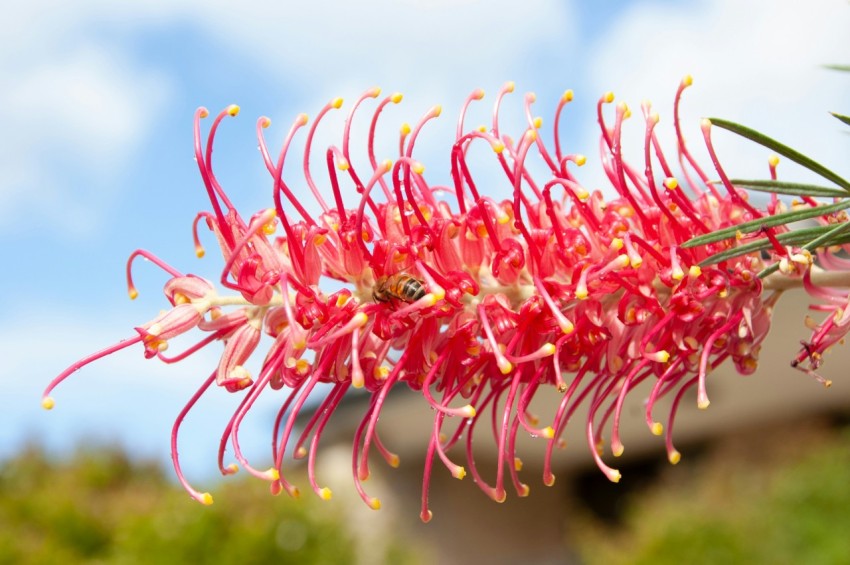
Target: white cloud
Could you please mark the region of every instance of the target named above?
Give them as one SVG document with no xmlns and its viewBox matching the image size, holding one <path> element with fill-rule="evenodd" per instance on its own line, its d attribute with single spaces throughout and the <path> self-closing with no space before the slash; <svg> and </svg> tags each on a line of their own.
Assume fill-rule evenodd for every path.
<svg viewBox="0 0 850 565">
<path fill-rule="evenodd" d="M 86 230 L 110 202 L 94 192 L 118 177 L 114 174 L 145 139 L 150 117 L 171 97 L 169 70 L 144 68 L 144 60 L 129 56 L 138 34 L 174 25 L 198 27 L 213 41 L 243 55 L 250 65 L 265 69 L 286 82 L 289 95 L 303 101 L 354 93 L 373 83 L 407 91 L 406 106 L 417 115 L 449 93 L 494 83 L 527 66 L 527 59 L 540 51 L 567 52 L 575 36 L 568 3 L 551 0 L 533 0 L 518 10 L 511 1 L 373 0 L 353 3 L 329 1 L 304 3 L 250 2 L 236 7 L 222 0 L 173 3 L 156 1 L 124 5 L 98 0 L 73 4 L 45 1 L 16 6 L 4 13 L 0 74 L 11 87 L 0 92 L 0 105 L 15 109 L 5 123 L 6 134 L 0 142 L 0 164 L 5 172 L 0 183 L 0 227 L 15 228 L 22 211 L 38 203 L 45 219 L 77 232 Z M 68 178 L 79 173 L 86 181 L 74 183 Z M 339 87 L 356 83 L 351 91 Z"/>
<path fill-rule="evenodd" d="M 73 233 L 91 230 L 91 220 L 97 216 L 96 204 L 105 207 L 112 196 L 102 188 L 132 156 L 133 152 L 145 138 L 151 114 L 156 113 L 169 96 L 169 80 L 160 73 L 138 68 L 124 52 L 123 46 L 90 40 L 90 33 L 97 20 L 83 8 L 66 13 L 58 7 L 56 13 L 49 10 L 35 22 L 33 10 L 19 9 L 7 15 L 0 67 L 0 77 L 6 77 L 0 96 L 0 105 L 7 109 L 3 135 L 0 139 L 0 167 L 5 172 L 0 179 L 0 226 L 8 230 L 19 225 L 22 210 L 38 207 L 41 218 Z M 71 179 L 81 173 L 87 181 L 74 183 Z"/>
<path fill-rule="evenodd" d="M 684 5 L 637 4 L 624 11 L 594 46 L 591 63 L 594 97 L 609 89 L 629 103 L 637 115 L 627 127 L 626 149 L 633 155 L 642 155 L 643 125 L 639 110 L 640 100 L 651 99 L 663 118 L 657 130 L 672 142 L 672 100 L 679 80 L 687 73 L 694 76 L 694 86 L 686 92 L 682 109 L 683 126 L 691 148 L 705 156 L 698 120 L 703 116 L 721 117 L 745 124 L 797 148 L 828 165 L 838 168 L 846 162 L 846 138 L 838 134 L 840 124 L 826 114 L 827 110 L 846 110 L 850 84 L 847 75 L 824 70 L 820 65 L 848 60 L 850 53 L 850 5 L 838 0 L 751 2 L 716 0 Z M 722 161 L 737 176 L 766 177 L 768 151 L 725 132 L 715 131 L 714 137 Z M 780 175 L 798 175 L 788 163 L 780 166 Z M 667 143 L 672 155 L 676 145 Z M 707 157 L 699 161 L 710 167 Z"/>
<path fill-rule="evenodd" d="M 446 0 L 366 0 L 358 2 L 337 2 L 324 0 L 294 6 L 289 3 L 254 3 L 243 6 L 235 13 L 228 2 L 206 2 L 196 21 L 212 30 L 216 36 L 253 55 L 254 59 L 277 71 L 295 72 L 295 80 L 309 80 L 312 85 L 334 84 L 355 78 L 416 80 L 420 90 L 447 90 L 440 87 L 458 78 L 485 77 L 489 80 L 502 69 L 510 68 L 542 46 L 567 41 L 574 36 L 569 15 L 569 3 L 552 0 L 532 0 L 520 9 L 510 0 L 450 2 Z"/>
</svg>

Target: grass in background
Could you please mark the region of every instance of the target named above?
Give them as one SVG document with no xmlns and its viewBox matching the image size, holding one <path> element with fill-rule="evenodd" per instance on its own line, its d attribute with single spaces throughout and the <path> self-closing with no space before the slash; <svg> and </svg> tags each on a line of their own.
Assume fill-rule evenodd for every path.
<svg viewBox="0 0 850 565">
<path fill-rule="evenodd" d="M 786 563 L 827 564 L 850 563 L 850 427 L 838 431 L 822 425 L 805 429 L 780 430 L 729 440 L 698 461 L 667 470 L 651 488 L 630 497 L 621 526 L 606 525 L 592 518 L 572 523 L 572 538 L 580 543 L 579 550 L 586 564 L 645 564 Z"/>
<path fill-rule="evenodd" d="M 308 499 L 297 502 L 270 497 L 268 491 L 244 480 L 227 481 L 218 488 L 215 504 L 206 508 L 194 502 L 155 465 L 133 462 L 117 449 L 81 450 L 70 462 L 54 463 L 38 448 L 30 448 L 15 458 L 5 462 L 0 473 L 0 563 L 72 563 L 87 562 L 133 564 L 138 563 L 350 563 L 354 558 L 354 544 L 331 513 L 333 509 Z"/>
</svg>

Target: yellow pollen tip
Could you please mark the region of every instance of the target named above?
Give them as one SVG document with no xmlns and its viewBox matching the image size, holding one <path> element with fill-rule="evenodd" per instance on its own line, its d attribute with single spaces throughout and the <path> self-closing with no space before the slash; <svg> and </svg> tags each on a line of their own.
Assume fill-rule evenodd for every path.
<svg viewBox="0 0 850 565">
<path fill-rule="evenodd" d="M 324 487 L 320 489 L 318 494 L 321 499 L 326 501 L 331 500 L 332 496 L 332 491 L 328 487 Z"/>
<path fill-rule="evenodd" d="M 532 129 L 530 129 L 526 131 L 525 136 L 529 141 L 535 141 L 537 138 L 537 134 L 536 130 Z"/>
<path fill-rule="evenodd" d="M 307 124 L 309 120 L 309 119 L 308 115 L 304 113 L 300 113 L 297 117 L 297 123 L 302 126 Z"/>
<path fill-rule="evenodd" d="M 588 297 L 588 293 L 587 289 L 577 289 L 575 293 L 575 297 L 580 300 L 584 300 Z"/>
<path fill-rule="evenodd" d="M 603 102 L 608 103 L 614 102 L 613 101 L 615 97 L 613 92 L 611 91 L 607 91 L 603 96 Z"/>
<path fill-rule="evenodd" d="M 412 167 L 412 171 L 415 173 L 420 175 L 424 173 L 425 167 L 421 162 L 415 162 Z"/>
<path fill-rule="evenodd" d="M 502 153 L 505 148 L 504 142 L 498 141 L 494 143 L 493 142 L 492 147 L 493 151 L 498 154 Z"/>
<path fill-rule="evenodd" d="M 260 124 L 263 129 L 267 128 L 271 125 L 271 121 L 270 118 L 264 116 L 260 118 Z"/>
<path fill-rule="evenodd" d="M 681 453 L 675 450 L 668 455 L 668 459 L 671 464 L 675 465 L 679 463 L 681 459 Z"/>
<path fill-rule="evenodd" d="M 435 117 L 439 117 L 441 114 L 442 110 L 442 106 L 440 105 L 435 105 L 432 111 L 434 116 Z"/>
<path fill-rule="evenodd" d="M 429 307 L 435 305 L 438 300 L 437 296 L 432 292 L 431 292 L 423 296 L 421 300 L 424 307 Z"/>
<path fill-rule="evenodd" d="M 481 133 L 486 133 L 487 131 L 487 126 L 483 125 L 479 126 L 478 125 L 477 131 L 479 131 Z"/>
<path fill-rule="evenodd" d="M 212 496 L 209 492 L 205 492 L 200 495 L 200 497 L 199 501 L 203 504 L 208 506 L 213 504 L 214 501 Z"/>
<path fill-rule="evenodd" d="M 240 111 L 240 107 L 237 105 L 233 104 L 229 106 L 228 106 L 226 110 L 227 113 L 232 117 L 233 117 L 237 116 Z"/>
<path fill-rule="evenodd" d="M 513 81 L 508 81 L 504 86 L 504 91 L 508 93 L 510 93 L 514 92 L 515 88 L 515 82 Z"/>
<path fill-rule="evenodd" d="M 513 369 L 513 364 L 506 359 L 503 358 L 497 362 L 500 372 L 504 375 L 511 373 Z"/>
<path fill-rule="evenodd" d="M 621 473 L 617 470 L 616 469 L 611 471 L 608 475 L 609 480 L 614 483 L 618 483 L 622 477 Z"/>
<path fill-rule="evenodd" d="M 459 480 L 462 480 L 466 475 L 466 471 L 464 467 L 462 466 L 458 466 L 457 468 L 452 471 L 452 473 L 453 477 Z"/>
<path fill-rule="evenodd" d="M 682 84 L 684 87 L 688 87 L 692 85 L 693 84 L 693 80 L 692 75 L 688 74 L 684 76 L 682 80 Z"/>
<path fill-rule="evenodd" d="M 474 418 L 477 412 L 474 406 L 468 404 L 460 409 L 462 416 L 466 418 Z"/>
<path fill-rule="evenodd" d="M 393 163 L 391 159 L 387 159 L 383 161 L 382 166 L 385 171 L 388 171 L 392 169 Z"/>
<path fill-rule="evenodd" d="M 46 410 L 52 410 L 55 405 L 55 402 L 53 398 L 48 396 L 49 397 L 44 397 L 41 402 L 41 406 Z"/>
<path fill-rule="evenodd" d="M 542 437 L 547 438 L 545 439 L 550 439 L 554 438 L 555 434 L 555 433 L 554 429 L 550 426 L 548 426 L 542 430 Z"/>
<path fill-rule="evenodd" d="M 336 109 L 339 109 L 343 104 L 343 98 L 339 97 L 338 97 L 336 98 L 335 98 L 331 101 L 330 106 Z"/>
<path fill-rule="evenodd" d="M 652 426 L 651 427 L 651 433 L 656 436 L 661 436 L 663 433 L 663 425 L 659 422 L 653 422 Z"/>
<path fill-rule="evenodd" d="M 542 127 L 543 121 L 542 117 L 538 117 L 540 116 L 534 118 L 533 123 L 534 127 L 540 129 L 538 128 Z"/>
<path fill-rule="evenodd" d="M 203 119 L 209 116 L 209 111 L 205 108 L 201 108 L 199 112 L 199 117 Z"/>
<path fill-rule="evenodd" d="M 391 102 L 395 104 L 397 104 L 401 102 L 403 98 L 403 94 L 399 92 L 394 92 L 390 97 Z"/>
<path fill-rule="evenodd" d="M 584 155 L 578 154 L 580 155 L 576 155 L 574 161 L 576 165 L 580 167 L 586 164 L 587 160 L 586 156 Z"/>
<path fill-rule="evenodd" d="M 573 332 L 575 328 L 574 324 L 572 324 L 568 319 L 560 324 L 561 329 L 563 334 L 569 334 Z"/>
<path fill-rule="evenodd" d="M 542 346 L 541 345 L 540 351 L 541 353 L 547 356 L 554 354 L 556 351 L 556 346 L 551 343 L 547 343 Z"/>
<path fill-rule="evenodd" d="M 324 244 L 328 237 L 324 234 L 318 234 L 314 237 L 313 242 L 315 246 L 320 246 Z"/>
<path fill-rule="evenodd" d="M 360 327 L 364 326 L 367 323 L 368 319 L 368 315 L 362 312 L 359 312 L 353 317 L 353 321 Z"/>
<path fill-rule="evenodd" d="M 702 275 L 700 266 L 694 265 L 689 268 L 689 276 L 693 278 L 696 278 Z"/>
<path fill-rule="evenodd" d="M 655 360 L 661 363 L 666 363 L 669 361 L 670 357 L 670 353 L 664 350 L 660 350 L 662 351 L 658 351 L 655 355 Z"/>
<path fill-rule="evenodd" d="M 379 510 L 381 507 L 381 503 L 379 499 L 375 498 L 372 498 L 369 503 L 369 507 L 374 510 Z"/>
<path fill-rule="evenodd" d="M 707 118 L 703 118 L 700 123 L 701 127 L 703 130 L 707 130 L 711 128 L 712 124 L 712 122 Z"/>
<path fill-rule="evenodd" d="M 569 102 L 573 100 L 574 96 L 574 93 L 572 89 L 567 89 L 562 96 L 562 100 L 565 102 Z"/>
<path fill-rule="evenodd" d="M 347 159 L 343 158 L 341 158 L 337 164 L 337 168 L 342 171 L 345 171 L 349 169 L 350 165 Z"/>
<path fill-rule="evenodd" d="M 132 300 L 136 299 L 138 295 L 138 291 L 134 288 L 128 291 L 129 298 Z"/>
<path fill-rule="evenodd" d="M 382 90 L 380 87 L 373 87 L 369 92 L 369 96 L 373 98 L 377 98 L 381 94 Z"/>
<path fill-rule="evenodd" d="M 400 464 L 400 459 L 398 455 L 394 454 L 393 454 L 390 458 L 388 462 L 390 466 L 394 468 L 398 468 Z"/>
<path fill-rule="evenodd" d="M 205 249 L 202 247 L 197 247 L 195 251 L 196 257 L 200 259 L 204 257 L 205 255 Z"/>
<path fill-rule="evenodd" d="M 401 134 L 406 136 L 406 135 L 410 134 L 411 130 L 411 126 L 407 123 L 406 122 L 401 125 L 401 126 L 400 130 Z"/>
<path fill-rule="evenodd" d="M 615 238 L 611 240 L 610 249 L 618 251 L 624 247 L 624 243 L 622 239 L 620 238 Z"/>
<path fill-rule="evenodd" d="M 677 179 L 676 179 L 672 177 L 668 177 L 668 178 L 664 180 L 664 185 L 666 189 L 671 190 L 675 190 L 679 187 L 678 183 Z"/>
<path fill-rule="evenodd" d="M 224 469 L 225 474 L 229 475 L 238 473 L 239 469 L 238 465 L 234 464 L 236 463 L 232 463 L 227 466 Z"/>
<path fill-rule="evenodd" d="M 278 469 L 274 468 L 269 468 L 265 473 L 266 477 L 270 480 L 272 481 L 276 481 L 280 479 L 280 474 Z"/>
<path fill-rule="evenodd" d="M 485 91 L 484 90 L 479 88 L 474 91 L 472 97 L 475 100 L 479 100 L 483 99 L 485 95 Z"/>
<path fill-rule="evenodd" d="M 624 446 L 621 444 L 619 444 L 615 446 L 612 446 L 612 453 L 614 457 L 619 457 L 623 454 L 624 450 Z"/>
<path fill-rule="evenodd" d="M 698 408 L 702 410 L 704 410 L 708 408 L 710 404 L 710 401 L 706 399 L 698 402 Z"/>
<path fill-rule="evenodd" d="M 774 155 L 771 155 L 768 160 L 769 164 L 771 167 L 775 167 L 779 164 L 780 160 L 778 156 Z"/>
</svg>

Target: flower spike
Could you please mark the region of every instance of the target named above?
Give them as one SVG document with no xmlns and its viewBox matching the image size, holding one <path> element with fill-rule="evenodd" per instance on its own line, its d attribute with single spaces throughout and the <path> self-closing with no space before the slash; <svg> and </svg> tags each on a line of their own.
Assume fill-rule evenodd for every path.
<svg viewBox="0 0 850 565">
<path fill-rule="evenodd" d="M 515 85 L 510 81 L 497 90 L 490 128 L 466 129 L 468 107 L 485 96 L 476 88 L 462 103 L 455 136 L 445 151 L 451 174 L 448 186 L 431 185 L 418 154 L 421 129 L 443 112 L 441 106 L 430 107 L 416 124 L 386 131 L 397 142 L 397 155 L 375 156 L 380 113 L 403 98 L 370 87 L 352 105 L 338 139 L 315 150 L 326 166 L 311 170 L 317 127 L 327 113 L 343 106 L 341 97 L 324 104 L 308 129 L 302 150 L 291 149 L 297 132 L 309 123 L 306 114 L 297 115 L 275 159 L 264 135 L 271 119 L 261 116 L 255 125 L 263 164 L 271 177 L 271 206 L 243 219 L 212 171 L 213 144 L 220 124 L 240 111 L 231 104 L 215 117 L 204 142 L 200 126 L 209 111 L 199 107 L 194 116 L 194 154 L 211 208 L 192 215 L 193 244 L 198 258 L 206 256 L 198 231 L 206 225 L 220 246 L 222 262 L 209 280 L 182 273 L 147 251 L 134 251 L 127 264 L 128 292 L 137 295 L 130 268 L 138 256 L 158 266 L 170 277 L 163 288 L 170 308 L 135 329 L 135 335 L 75 362 L 46 386 L 41 406 L 52 409 L 54 388 L 78 370 L 99 359 L 140 343 L 144 357 L 174 364 L 218 341 L 221 345 L 218 364 L 177 416 L 172 431 L 172 457 L 178 478 L 192 498 L 209 505 L 213 497 L 194 489 L 183 476 L 177 451 L 178 429 L 202 394 L 240 394 L 237 410 L 225 417 L 218 456 L 221 473 L 233 474 L 236 465 L 224 465 L 224 452 L 230 446 L 241 468 L 270 484 L 271 491 L 297 497 L 301 491 L 284 476 L 290 460 L 306 458 L 311 491 L 325 501 L 333 494 L 317 480 L 316 465 L 321 437 L 353 387 L 370 398 L 353 438 L 351 471 L 355 488 L 368 507 L 378 510 L 382 503 L 363 488 L 375 450 L 391 468 L 400 460 L 380 439 L 381 415 L 393 388 L 406 386 L 420 393 L 434 414 L 423 475 L 421 520 L 432 520 L 427 491 L 438 461 L 456 479 L 470 473 L 477 486 L 494 501 L 504 502 L 511 483 L 518 496 L 528 496 L 516 434 L 526 432 L 546 443 L 543 484 L 554 484 L 554 451 L 572 418 L 580 416 L 592 459 L 611 482 L 620 481 L 620 472 L 605 462 L 605 438 L 614 457 L 622 455 L 621 414 L 644 380 L 652 385 L 644 410 L 649 433 L 663 437 L 671 464 L 682 457 L 671 443 L 675 417 L 684 392 L 696 386 L 698 407 L 709 407 L 709 374 L 728 359 L 742 375 L 754 371 L 779 293 L 792 286 L 803 287 L 828 315 L 822 323 L 809 322 L 810 334 L 791 364 L 826 385 L 818 372 L 827 351 L 850 332 L 847 197 L 839 189 L 777 182 L 777 158 L 769 161 L 770 182 L 735 181 L 725 172 L 711 137 L 712 124 L 748 136 L 850 190 L 849 182 L 775 141 L 723 120 L 703 120 L 701 132 L 720 183 L 712 182 L 685 145 L 678 109 L 684 92 L 693 82 L 687 75 L 674 94 L 675 161 L 668 160 L 655 133 L 660 117 L 644 102 L 639 164 L 628 162 L 621 144 L 631 111 L 608 91 L 596 103 L 602 166 L 615 196 L 586 189 L 572 172 L 588 159 L 563 147 L 559 135 L 560 115 L 575 93 L 565 90 L 554 111 L 554 149 L 548 148 L 541 128 L 545 120 L 532 114 L 533 93 L 521 99 L 526 123 L 513 137 L 504 131 L 498 115 Z M 271 430 L 273 467 L 263 471 L 249 464 L 239 445 L 240 426 L 260 396 L 280 395 L 280 408 Z M 492 149 L 491 164 L 511 197 L 501 202 L 486 194 L 466 158 L 472 145 L 484 142 Z M 320 213 L 316 216 L 283 179 L 286 156 L 299 150 L 301 181 Z M 496 450 L 496 469 L 483 469 L 473 453 L 473 436 L 490 431 Z M 548 387 L 563 396 L 554 414 L 532 414 L 535 395 Z M 367 105 L 372 108 L 367 138 L 359 153 L 352 131 Z M 182 353 L 166 354 L 169 339 L 191 332 L 204 335 Z M 776 190 L 764 210 L 750 200 L 742 185 Z M 528 164 L 539 157 L 550 178 L 536 180 Z M 665 395 L 674 398 L 666 420 L 653 413 Z M 815 225 L 795 232 L 787 224 L 806 218 Z M 778 199 L 783 192 L 804 197 L 789 205 Z M 820 204 L 821 196 L 837 197 L 838 203 Z M 260 365 L 255 378 L 246 367 Z"/>
</svg>

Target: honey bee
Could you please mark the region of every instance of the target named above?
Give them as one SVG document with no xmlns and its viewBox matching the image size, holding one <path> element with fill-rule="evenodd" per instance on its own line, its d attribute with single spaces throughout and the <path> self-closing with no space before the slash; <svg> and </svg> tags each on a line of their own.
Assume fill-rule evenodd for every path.
<svg viewBox="0 0 850 565">
<path fill-rule="evenodd" d="M 387 302 L 394 298 L 400 301 L 411 303 L 423 297 L 426 293 L 425 287 L 422 281 L 406 273 L 401 272 L 393 275 L 381 277 L 378 279 L 373 289 L 373 297 L 376 302 Z"/>
</svg>

